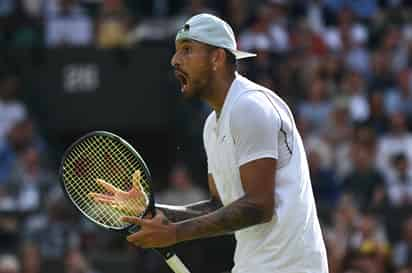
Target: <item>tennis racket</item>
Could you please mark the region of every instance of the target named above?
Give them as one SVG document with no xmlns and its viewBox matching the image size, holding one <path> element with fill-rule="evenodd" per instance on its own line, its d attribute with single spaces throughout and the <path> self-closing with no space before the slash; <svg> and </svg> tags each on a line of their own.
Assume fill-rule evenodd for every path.
<svg viewBox="0 0 412 273">
<path fill-rule="evenodd" d="M 74 205 L 85 217 L 97 225 L 110 230 L 132 233 L 139 228 L 135 225 L 120 221 L 120 216 L 132 216 L 143 217 L 147 215 L 155 215 L 155 205 L 153 192 L 151 188 L 151 177 L 150 172 L 142 157 L 132 146 L 120 137 L 112 133 L 104 131 L 95 131 L 85 135 L 73 143 L 64 154 L 60 167 L 59 174 L 63 190 Z M 186 267 L 171 248 L 156 249 L 175 273 L 191 273 Z"/>
</svg>

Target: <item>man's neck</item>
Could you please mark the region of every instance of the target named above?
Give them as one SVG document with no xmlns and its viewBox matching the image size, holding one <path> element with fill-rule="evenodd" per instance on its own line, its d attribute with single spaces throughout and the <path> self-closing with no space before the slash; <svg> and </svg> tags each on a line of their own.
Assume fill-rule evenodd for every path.
<svg viewBox="0 0 412 273">
<path fill-rule="evenodd" d="M 235 78 L 235 74 L 234 74 L 227 77 L 219 77 L 215 80 L 212 81 L 210 88 L 211 89 L 210 96 L 206 98 L 205 99 L 209 105 L 213 108 L 216 113 L 217 116 L 219 116 L 224 104 L 225 99 L 228 93 L 232 83 L 233 82 Z"/>
</svg>

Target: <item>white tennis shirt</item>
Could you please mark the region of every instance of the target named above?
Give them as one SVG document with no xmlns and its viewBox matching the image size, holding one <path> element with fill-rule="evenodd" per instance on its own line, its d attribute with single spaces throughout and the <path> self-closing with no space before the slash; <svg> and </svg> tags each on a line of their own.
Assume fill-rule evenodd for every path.
<svg viewBox="0 0 412 273">
<path fill-rule="evenodd" d="M 225 206 L 240 198 L 244 195 L 240 177 L 239 167 L 248 162 L 261 158 L 273 158 L 277 160 L 277 170 L 275 180 L 275 214 L 272 221 L 237 231 L 235 235 L 237 243 L 235 252 L 233 273 L 328 273 L 326 252 L 316 211 L 307 161 L 301 138 L 296 128 L 294 120 L 290 110 L 284 101 L 270 90 L 254 83 L 236 73 L 236 77 L 231 85 L 218 119 L 213 111 L 205 122 L 204 131 L 204 141 L 208 162 L 208 172 L 213 176 L 220 198 Z"/>
</svg>

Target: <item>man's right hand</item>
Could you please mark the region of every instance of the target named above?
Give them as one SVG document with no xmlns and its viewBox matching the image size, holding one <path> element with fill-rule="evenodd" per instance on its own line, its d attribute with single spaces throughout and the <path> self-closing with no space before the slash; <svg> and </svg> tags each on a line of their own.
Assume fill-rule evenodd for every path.
<svg viewBox="0 0 412 273">
<path fill-rule="evenodd" d="M 138 216 L 142 214 L 145 210 L 149 202 L 149 199 L 145 192 L 143 187 L 141 183 L 141 173 L 138 169 L 132 176 L 132 188 L 128 191 L 124 191 L 101 179 L 96 179 L 96 182 L 102 186 L 108 193 L 104 193 L 90 192 L 88 195 L 96 202 L 107 205 L 120 210 L 126 213 L 130 216 Z"/>
</svg>

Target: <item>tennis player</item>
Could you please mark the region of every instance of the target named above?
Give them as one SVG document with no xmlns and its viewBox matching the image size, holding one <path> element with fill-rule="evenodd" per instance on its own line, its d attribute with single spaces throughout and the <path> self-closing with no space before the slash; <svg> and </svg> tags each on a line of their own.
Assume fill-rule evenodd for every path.
<svg viewBox="0 0 412 273">
<path fill-rule="evenodd" d="M 305 151 L 292 114 L 285 102 L 272 91 L 249 80 L 236 72 L 236 60 L 256 56 L 254 54 L 237 50 L 236 41 L 231 27 L 224 21 L 217 17 L 207 14 L 199 14 L 189 19 L 176 36 L 176 51 L 171 61 L 185 97 L 197 97 L 206 101 L 214 110 L 207 119 L 204 126 L 204 143 L 208 161 L 208 181 L 212 199 L 176 209 L 159 208 L 164 212 L 151 219 L 143 219 L 132 217 L 123 217 L 123 221 L 140 225 L 142 229 L 126 238 L 134 245 L 145 248 L 155 248 L 168 246 L 184 241 L 221 235 L 234 232 L 237 242 L 232 273 L 328 273 L 326 252 L 316 211 Z"/>
</svg>

